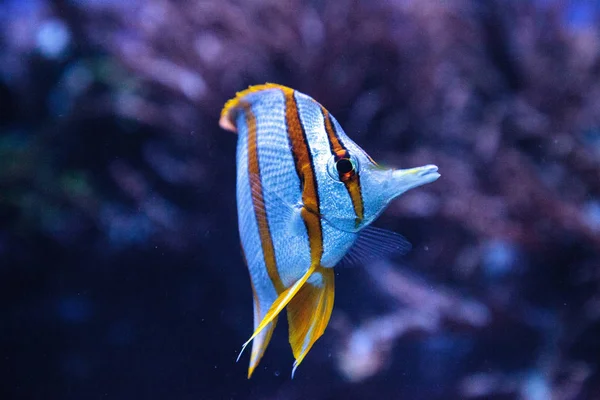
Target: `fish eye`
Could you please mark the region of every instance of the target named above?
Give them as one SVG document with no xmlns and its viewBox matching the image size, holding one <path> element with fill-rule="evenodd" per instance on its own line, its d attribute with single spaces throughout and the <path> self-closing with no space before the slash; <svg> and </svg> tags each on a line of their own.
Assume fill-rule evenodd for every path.
<svg viewBox="0 0 600 400">
<path fill-rule="evenodd" d="M 328 163 L 327 168 L 329 175 L 334 179 L 338 181 L 345 182 L 352 178 L 357 172 L 358 160 L 347 152 L 342 153 L 344 154 L 338 154 L 331 157 Z"/>
<path fill-rule="evenodd" d="M 352 172 L 354 170 L 354 166 L 349 158 L 342 158 L 336 162 L 336 167 L 337 171 L 340 176 L 345 175 Z"/>
</svg>

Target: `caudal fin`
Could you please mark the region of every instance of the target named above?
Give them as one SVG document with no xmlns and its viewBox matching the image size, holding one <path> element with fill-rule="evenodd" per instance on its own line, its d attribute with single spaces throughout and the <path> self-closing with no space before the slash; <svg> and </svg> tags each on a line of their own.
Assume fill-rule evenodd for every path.
<svg viewBox="0 0 600 400">
<path fill-rule="evenodd" d="M 245 348 L 251 341 L 255 340 L 255 344 L 253 344 L 253 352 L 248 373 L 249 378 L 261 357 L 269 341 L 279 313 L 283 310 L 303 286 L 318 266 L 311 266 L 301 278 L 293 285 L 281 293 L 278 297 L 272 304 L 267 312 L 258 325 L 256 327 L 256 318 L 255 321 L 255 330 L 253 334 L 243 346 L 237 359 L 239 359 Z M 255 302 L 255 318 L 257 317 L 256 309 L 257 305 Z"/>
<path fill-rule="evenodd" d="M 255 369 L 258 365 L 270 341 L 272 334 L 277 322 L 277 317 L 256 336 L 253 342 L 249 366 L 248 369 L 248 379 L 250 379 Z M 256 296 L 254 296 L 254 328 L 256 329 L 259 325 L 263 317 L 261 310 L 260 304 Z M 243 348 L 238 357 L 238 361 L 242 354 Z"/>
<path fill-rule="evenodd" d="M 332 268 L 319 267 L 313 274 L 313 278 L 303 285 L 287 306 L 287 313 L 289 328 L 289 341 L 291 345 L 295 359 L 292 374 L 293 378 L 296 369 L 314 344 L 324 332 L 328 324 L 332 311 L 334 300 L 334 272 Z"/>
</svg>

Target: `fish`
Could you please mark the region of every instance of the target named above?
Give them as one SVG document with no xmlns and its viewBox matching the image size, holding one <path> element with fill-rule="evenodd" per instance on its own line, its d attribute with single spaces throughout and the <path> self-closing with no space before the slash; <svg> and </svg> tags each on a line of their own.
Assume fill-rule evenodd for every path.
<svg viewBox="0 0 600 400">
<path fill-rule="evenodd" d="M 408 190 L 437 180 L 440 176 L 436 165 L 405 169 L 385 168 L 376 163 L 364 150 L 348 137 L 336 119 L 319 103 L 308 95 L 279 84 L 267 83 L 248 87 L 224 104 L 219 121 L 220 128 L 237 133 L 236 166 L 236 192 L 238 225 L 243 253 L 250 276 L 253 299 L 254 332 L 239 352 L 238 362 L 246 346 L 252 343 L 248 373 L 249 380 L 258 365 L 270 341 L 280 313 L 286 309 L 289 331 L 289 340 L 294 358 L 291 378 L 314 344 L 323 334 L 329 322 L 334 302 L 334 266 L 346 262 L 355 263 L 407 250 L 410 246 L 402 235 L 370 225 L 392 200 Z"/>
</svg>

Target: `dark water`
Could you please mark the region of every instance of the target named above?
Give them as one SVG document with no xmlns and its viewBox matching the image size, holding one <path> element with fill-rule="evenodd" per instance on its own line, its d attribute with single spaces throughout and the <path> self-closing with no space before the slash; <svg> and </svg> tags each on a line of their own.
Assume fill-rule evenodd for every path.
<svg viewBox="0 0 600 400">
<path fill-rule="evenodd" d="M 8 0 L 0 5 L 0 399 L 402 399 L 600 399 L 600 107 L 600 32 L 598 6 L 593 1 L 449 1 L 231 2 L 44 0 L 26 1 Z M 266 81 L 282 83 L 312 96 L 327 107 L 353 139 L 381 164 L 406 167 L 436 163 L 442 175 L 439 181 L 410 192 L 394 202 L 376 224 L 407 236 L 414 248 L 406 257 L 336 271 L 336 303 L 329 327 L 291 380 L 292 355 L 286 338 L 286 318 L 281 318 L 271 343 L 252 380 L 246 380 L 248 355 L 234 362 L 252 327 L 251 291 L 239 244 L 235 205 L 235 136 L 218 128 L 219 109 L 237 90 Z"/>
</svg>

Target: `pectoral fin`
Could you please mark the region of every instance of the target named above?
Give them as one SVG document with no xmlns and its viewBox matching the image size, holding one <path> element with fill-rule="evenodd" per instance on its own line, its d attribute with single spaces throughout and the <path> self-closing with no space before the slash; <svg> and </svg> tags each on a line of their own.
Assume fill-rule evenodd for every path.
<svg viewBox="0 0 600 400">
<path fill-rule="evenodd" d="M 304 234 L 305 230 L 304 222 L 301 216 L 301 211 L 303 206 L 300 201 L 295 203 L 282 197 L 277 190 L 269 190 L 264 187 L 260 187 L 260 191 L 257 185 L 251 185 L 251 189 L 254 203 L 257 212 L 266 214 L 265 198 L 269 198 L 271 202 L 271 208 L 277 210 L 277 213 L 272 213 L 269 217 L 269 224 L 273 227 L 277 226 L 295 236 Z M 257 175 L 250 174 L 251 178 L 256 175 L 255 181 L 260 181 Z"/>
<path fill-rule="evenodd" d="M 295 359 L 291 377 L 293 378 L 295 371 L 315 342 L 324 332 L 328 324 L 332 310 L 334 301 L 334 272 L 332 268 L 318 267 L 310 280 L 304 285 L 300 289 L 287 306 L 287 313 L 289 328 L 289 341 L 291 345 Z"/>
</svg>

